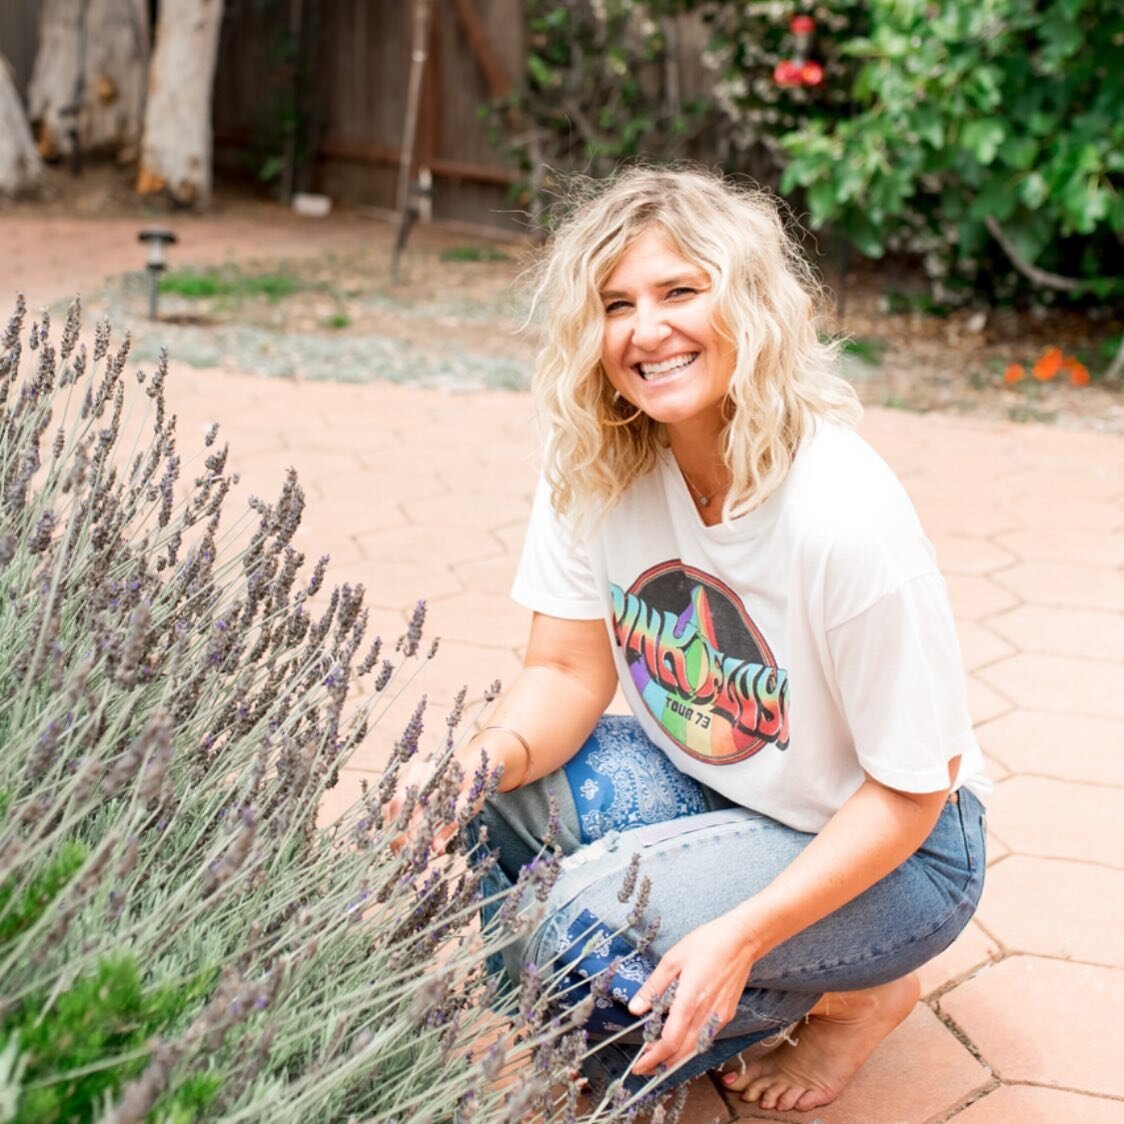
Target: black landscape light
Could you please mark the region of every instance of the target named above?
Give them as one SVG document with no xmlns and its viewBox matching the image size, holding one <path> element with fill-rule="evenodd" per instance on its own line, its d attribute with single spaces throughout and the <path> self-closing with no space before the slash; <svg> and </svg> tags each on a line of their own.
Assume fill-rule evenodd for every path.
<svg viewBox="0 0 1124 1124">
<path fill-rule="evenodd" d="M 160 274 L 167 269 L 164 250 L 166 245 L 174 244 L 179 240 L 172 231 L 163 227 L 146 227 L 138 234 L 138 240 L 148 245 L 147 269 L 149 278 L 149 318 L 155 320 L 157 316 L 158 285 Z"/>
</svg>

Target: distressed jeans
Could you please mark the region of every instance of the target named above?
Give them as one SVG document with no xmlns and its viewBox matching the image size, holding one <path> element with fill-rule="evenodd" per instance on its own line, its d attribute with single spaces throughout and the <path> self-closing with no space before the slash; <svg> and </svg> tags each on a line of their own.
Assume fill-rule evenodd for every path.
<svg viewBox="0 0 1124 1124">
<path fill-rule="evenodd" d="M 642 1024 L 628 1013 L 627 1004 L 665 951 L 694 928 L 726 913 L 767 886 L 814 837 L 737 805 L 676 770 L 631 717 L 605 716 L 580 751 L 561 770 L 526 787 L 494 797 L 469 828 L 469 843 L 479 843 L 478 826 L 487 826 L 486 847 L 499 853 L 485 889 L 495 893 L 513 884 L 521 867 L 539 852 L 553 794 L 561 817 L 562 870 L 537 929 L 504 953 L 504 971 L 515 984 L 525 963 L 564 974 L 568 1002 L 579 1002 L 590 994 L 585 981 L 616 962 L 608 996 L 599 995 L 587 1029 L 592 1039 L 628 1032 L 592 1057 L 586 1075 L 597 1088 L 626 1073 L 642 1040 Z M 907 975 L 946 948 L 972 917 L 982 891 L 985 860 L 984 809 L 975 796 L 966 790 L 951 795 L 930 835 L 913 856 L 858 897 L 773 949 L 754 964 L 734 1019 L 720 1030 L 709 1047 L 668 1075 L 666 1088 L 683 1082 L 800 1020 L 825 992 L 867 989 Z M 640 872 L 652 881 L 646 918 L 659 918 L 658 935 L 645 951 L 635 950 L 646 922 L 628 924 L 631 906 L 617 897 L 633 855 L 640 854 Z M 630 1075 L 625 1086 L 637 1090 L 645 1081 Z"/>
</svg>

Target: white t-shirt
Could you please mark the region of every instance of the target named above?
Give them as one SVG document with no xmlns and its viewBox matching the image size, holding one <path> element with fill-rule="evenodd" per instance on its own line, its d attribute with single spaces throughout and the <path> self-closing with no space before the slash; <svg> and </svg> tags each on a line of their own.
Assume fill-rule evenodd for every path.
<svg viewBox="0 0 1124 1124">
<path fill-rule="evenodd" d="M 644 730 L 678 768 L 732 800 L 800 830 L 819 831 L 868 775 L 897 791 L 932 792 L 948 786 L 948 760 L 962 756 L 956 787 L 966 785 L 982 799 L 990 790 L 968 712 L 962 662 L 946 588 L 914 509 L 893 472 L 855 432 L 826 422 L 804 441 L 782 486 L 760 508 L 727 524 L 704 526 L 671 453 L 631 486 L 595 529 L 580 542 L 552 509 L 544 482 L 539 485 L 512 597 L 537 612 L 568 619 L 605 619 L 624 694 Z"/>
</svg>

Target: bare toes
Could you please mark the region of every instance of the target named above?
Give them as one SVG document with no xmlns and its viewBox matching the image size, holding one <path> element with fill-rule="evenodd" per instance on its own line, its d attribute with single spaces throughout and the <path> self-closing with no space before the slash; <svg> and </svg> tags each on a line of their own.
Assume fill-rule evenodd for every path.
<svg viewBox="0 0 1124 1124">
<path fill-rule="evenodd" d="M 771 1082 L 771 1078 L 767 1077 L 758 1077 L 747 1086 L 743 1086 L 744 1090 L 741 1097 L 742 1102 L 753 1103 L 758 1101 L 762 1094 L 769 1086 Z"/>
<path fill-rule="evenodd" d="M 799 1111 L 808 1111 L 831 1103 L 832 1098 L 824 1094 L 821 1090 L 810 1089 L 805 1091 L 797 1099 L 791 1107 Z"/>
<path fill-rule="evenodd" d="M 722 1083 L 725 1088 L 731 1091 L 738 1092 L 744 1090 L 754 1081 L 762 1076 L 760 1066 L 753 1064 L 746 1064 L 740 1069 L 723 1074 Z"/>
<path fill-rule="evenodd" d="M 788 1086 L 781 1084 L 773 1083 L 763 1092 L 759 1102 L 761 1107 L 768 1110 L 772 1110 L 778 1108 L 778 1103 L 784 1093 L 788 1090 Z"/>
<path fill-rule="evenodd" d="M 801 1087 L 789 1087 L 777 1099 L 775 1107 L 780 1111 L 790 1111 L 801 1101 L 807 1092 Z"/>
</svg>

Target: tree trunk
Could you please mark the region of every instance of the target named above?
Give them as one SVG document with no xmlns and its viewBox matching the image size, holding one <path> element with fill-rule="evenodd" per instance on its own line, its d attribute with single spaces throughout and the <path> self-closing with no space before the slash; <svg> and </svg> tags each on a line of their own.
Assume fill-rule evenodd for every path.
<svg viewBox="0 0 1124 1124">
<path fill-rule="evenodd" d="M 158 13 L 155 46 L 151 65 L 137 190 L 143 195 L 166 192 L 177 204 L 202 207 L 209 203 L 211 188 L 212 150 L 211 117 L 212 90 L 223 8 L 222 0 L 165 0 Z"/>
<path fill-rule="evenodd" d="M 29 116 L 36 130 L 40 152 L 48 159 L 71 152 L 71 131 L 76 130 L 80 151 L 111 152 L 127 160 L 136 156 L 143 114 L 150 39 L 147 0 L 44 0 L 40 13 L 39 46 L 29 88 Z"/>
<path fill-rule="evenodd" d="M 36 150 L 22 104 L 15 88 L 10 67 L 6 59 L 0 54 L 0 195 L 16 195 L 34 187 L 42 173 L 42 163 Z"/>
</svg>

